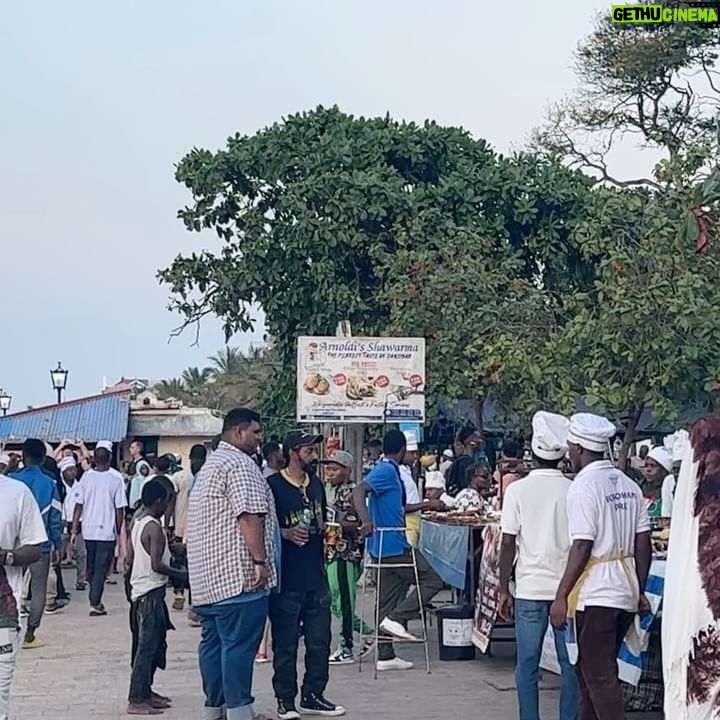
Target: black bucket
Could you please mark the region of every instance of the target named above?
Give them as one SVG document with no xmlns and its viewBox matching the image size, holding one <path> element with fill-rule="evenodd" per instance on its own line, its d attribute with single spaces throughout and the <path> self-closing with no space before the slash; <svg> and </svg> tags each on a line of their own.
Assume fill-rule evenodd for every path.
<svg viewBox="0 0 720 720">
<path fill-rule="evenodd" d="M 437 609 L 439 660 L 444 661 L 474 660 L 475 656 L 475 647 L 472 642 L 472 634 L 474 619 L 474 607 L 469 605 L 445 605 Z"/>
</svg>

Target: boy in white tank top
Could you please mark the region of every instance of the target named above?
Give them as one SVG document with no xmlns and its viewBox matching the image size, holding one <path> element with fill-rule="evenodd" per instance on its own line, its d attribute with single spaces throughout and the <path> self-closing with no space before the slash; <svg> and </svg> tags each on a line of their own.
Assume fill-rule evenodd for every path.
<svg viewBox="0 0 720 720">
<path fill-rule="evenodd" d="M 151 685 L 156 669 L 165 669 L 167 629 L 173 629 L 165 601 L 165 593 L 168 577 L 187 578 L 186 571 L 170 567 L 171 553 L 161 520 L 167 509 L 169 500 L 166 485 L 156 478 L 145 484 L 142 490 L 142 506 L 133 519 L 129 552 L 126 561 L 126 572 L 129 577 L 130 623 L 132 635 L 132 668 L 129 695 L 128 714 L 147 715 L 159 714 L 160 710 L 170 707 L 170 699 L 153 692 Z"/>
</svg>

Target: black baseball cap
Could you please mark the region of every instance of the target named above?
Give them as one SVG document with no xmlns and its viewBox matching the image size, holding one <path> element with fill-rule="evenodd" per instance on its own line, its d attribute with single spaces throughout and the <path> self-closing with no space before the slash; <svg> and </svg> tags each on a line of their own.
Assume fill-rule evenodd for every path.
<svg viewBox="0 0 720 720">
<path fill-rule="evenodd" d="M 323 440 L 323 435 L 313 435 L 300 430 L 296 431 L 292 431 L 286 435 L 283 444 L 283 449 L 289 451 L 301 447 L 313 445 L 321 443 Z"/>
</svg>

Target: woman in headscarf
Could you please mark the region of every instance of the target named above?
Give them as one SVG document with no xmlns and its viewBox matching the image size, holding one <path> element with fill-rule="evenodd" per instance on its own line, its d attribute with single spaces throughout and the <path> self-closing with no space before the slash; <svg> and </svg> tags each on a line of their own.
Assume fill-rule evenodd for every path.
<svg viewBox="0 0 720 720">
<path fill-rule="evenodd" d="M 663 515 L 663 491 L 665 480 L 668 475 L 672 476 L 672 455 L 663 447 L 658 446 L 651 449 L 646 457 L 643 472 L 645 481 L 642 485 L 643 495 L 648 503 L 648 513 L 651 518 L 670 517 L 670 511 L 667 515 Z"/>
<path fill-rule="evenodd" d="M 690 441 L 682 462 L 675 495 L 664 589 L 662 638 L 665 691 L 665 717 L 671 720 L 712 720 L 717 717 L 720 706 L 720 558 L 720 415 L 698 419 L 690 429 Z"/>
</svg>

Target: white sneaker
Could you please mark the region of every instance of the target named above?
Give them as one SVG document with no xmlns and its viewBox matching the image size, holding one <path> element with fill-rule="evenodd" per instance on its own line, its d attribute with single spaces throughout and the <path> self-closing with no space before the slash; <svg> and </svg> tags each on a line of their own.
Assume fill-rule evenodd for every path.
<svg viewBox="0 0 720 720">
<path fill-rule="evenodd" d="M 388 660 L 378 660 L 376 667 L 378 671 L 408 670 L 412 669 L 415 666 L 412 662 L 404 660 L 398 657 Z"/>
<path fill-rule="evenodd" d="M 380 624 L 380 628 L 390 635 L 399 639 L 418 642 L 421 639 L 413 635 L 406 630 L 401 623 L 392 620 L 386 617 Z"/>
<path fill-rule="evenodd" d="M 374 639 L 370 638 L 366 638 L 363 643 L 359 652 L 359 658 L 364 659 L 374 651 L 375 645 Z"/>
</svg>

